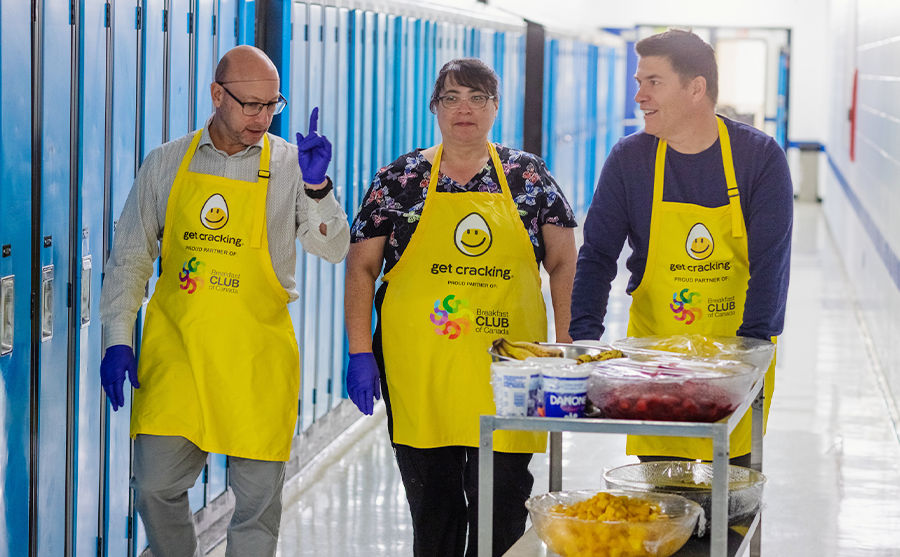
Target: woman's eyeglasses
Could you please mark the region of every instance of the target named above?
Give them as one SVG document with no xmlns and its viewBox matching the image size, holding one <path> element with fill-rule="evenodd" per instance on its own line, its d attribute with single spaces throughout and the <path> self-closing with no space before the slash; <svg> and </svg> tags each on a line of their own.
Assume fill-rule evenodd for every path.
<svg viewBox="0 0 900 557">
<path fill-rule="evenodd" d="M 464 102 L 474 109 L 482 109 L 486 106 L 488 101 L 496 97 L 492 95 L 477 94 L 467 98 L 451 94 L 438 97 L 441 105 L 444 109 L 453 109 L 458 107 Z"/>
</svg>

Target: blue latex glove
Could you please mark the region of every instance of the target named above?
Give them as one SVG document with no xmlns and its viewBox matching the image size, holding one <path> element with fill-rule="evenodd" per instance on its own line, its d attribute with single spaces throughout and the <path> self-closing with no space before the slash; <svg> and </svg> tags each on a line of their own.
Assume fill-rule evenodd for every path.
<svg viewBox="0 0 900 557">
<path fill-rule="evenodd" d="M 298 160 L 304 182 L 308 184 L 319 184 L 325 181 L 325 175 L 332 156 L 332 147 L 327 137 L 317 134 L 318 107 L 314 107 L 310 116 L 309 129 L 306 137 L 298 131 L 296 135 L 298 150 Z"/>
<path fill-rule="evenodd" d="M 349 354 L 349 358 L 346 381 L 348 393 L 351 399 L 361 412 L 367 415 L 373 415 L 374 400 L 380 400 L 380 390 L 379 371 L 373 353 L 367 352 L 363 353 Z"/>
<path fill-rule="evenodd" d="M 125 405 L 123 388 L 127 370 L 128 378 L 134 388 L 140 387 L 137 377 L 137 364 L 132 348 L 127 345 L 114 345 L 107 348 L 100 367 L 101 383 L 114 411 Z"/>
</svg>

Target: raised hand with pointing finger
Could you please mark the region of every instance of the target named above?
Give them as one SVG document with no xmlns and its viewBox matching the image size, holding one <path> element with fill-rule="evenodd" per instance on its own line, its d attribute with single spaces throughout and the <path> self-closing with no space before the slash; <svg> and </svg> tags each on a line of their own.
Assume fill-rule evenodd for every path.
<svg viewBox="0 0 900 557">
<path fill-rule="evenodd" d="M 317 133 L 318 107 L 315 107 L 311 112 L 308 132 L 305 136 L 298 131 L 296 135 L 298 151 L 298 160 L 304 182 L 313 186 L 322 184 L 326 179 L 326 171 L 331 159 L 332 148 L 328 138 Z"/>
</svg>

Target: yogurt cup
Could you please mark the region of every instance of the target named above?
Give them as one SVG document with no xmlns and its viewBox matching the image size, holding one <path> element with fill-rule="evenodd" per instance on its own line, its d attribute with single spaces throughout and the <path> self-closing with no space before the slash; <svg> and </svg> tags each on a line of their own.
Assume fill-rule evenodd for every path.
<svg viewBox="0 0 900 557">
<path fill-rule="evenodd" d="M 590 372 L 587 366 L 561 366 L 545 368 L 542 372 L 542 380 L 544 399 L 544 411 L 546 417 L 580 418 L 584 416 L 584 408 L 587 397 L 587 382 Z"/>
<path fill-rule="evenodd" d="M 537 415 L 541 373 L 537 366 L 521 361 L 500 361 L 491 364 L 491 380 L 497 416 L 517 416 L 521 417 Z"/>
<path fill-rule="evenodd" d="M 547 415 L 545 407 L 546 398 L 544 394 L 543 378 L 543 374 L 549 370 L 573 368 L 579 364 L 576 359 L 557 357 L 530 357 L 523 361 L 536 366 L 540 372 L 540 376 L 537 379 L 539 392 L 537 394 L 537 398 L 536 411 L 534 415 L 543 417 Z"/>
</svg>

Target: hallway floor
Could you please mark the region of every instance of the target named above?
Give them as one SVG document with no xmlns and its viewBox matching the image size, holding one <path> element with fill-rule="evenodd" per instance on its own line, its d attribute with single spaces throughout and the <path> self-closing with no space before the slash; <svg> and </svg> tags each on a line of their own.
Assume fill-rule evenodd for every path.
<svg viewBox="0 0 900 557">
<path fill-rule="evenodd" d="M 900 446 L 867 344 L 867 334 L 859 325 L 845 277 L 818 205 L 796 204 L 791 286 L 785 331 L 778 343 L 776 390 L 764 445 L 763 471 L 768 478 L 764 498 L 762 554 L 770 557 L 863 557 L 900 556 Z M 412 532 L 404 493 L 388 440 L 382 406 L 374 417 L 362 419 L 342 436 L 320 466 L 285 486 L 285 503 L 278 557 L 412 556 Z M 602 471 L 637 459 L 624 455 L 623 436 L 565 433 L 564 438 L 564 489 L 603 488 Z M 612 289 L 621 295 L 611 306 L 608 339 L 624 336 L 628 300 L 624 293 L 624 272 Z M 547 455 L 537 455 L 532 463 L 536 494 L 548 490 Z M 225 555 L 221 545 L 211 555 Z"/>
</svg>

